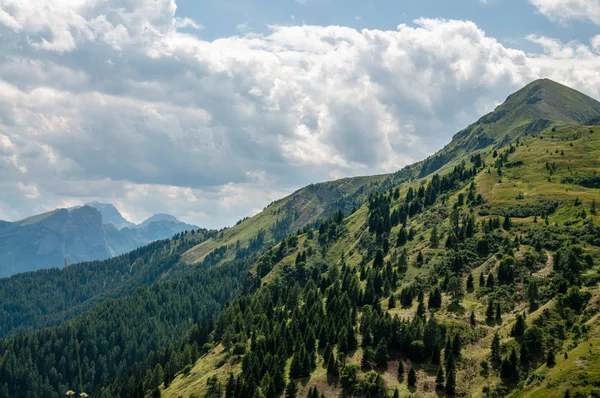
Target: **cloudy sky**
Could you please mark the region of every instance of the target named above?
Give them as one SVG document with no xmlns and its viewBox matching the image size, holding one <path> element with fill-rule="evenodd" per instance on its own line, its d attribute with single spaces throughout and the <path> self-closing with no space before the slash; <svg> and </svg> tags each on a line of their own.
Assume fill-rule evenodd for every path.
<svg viewBox="0 0 600 398">
<path fill-rule="evenodd" d="M 453 134 L 504 100 L 507 95 L 534 79 L 546 76 L 600 99 L 600 0 L 256 0 L 0 0 L 0 219 L 15 220 L 43 211 L 97 200 L 114 203 L 129 219 L 139 222 L 154 212 L 168 212 L 203 227 L 221 227 L 260 210 L 268 203 L 308 183 L 348 176 L 395 171 L 434 152 L 448 142 Z"/>
</svg>

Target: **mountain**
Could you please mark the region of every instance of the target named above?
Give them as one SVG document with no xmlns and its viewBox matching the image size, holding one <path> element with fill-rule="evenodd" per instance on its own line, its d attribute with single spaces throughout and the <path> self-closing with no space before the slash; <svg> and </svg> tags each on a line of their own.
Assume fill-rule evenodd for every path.
<svg viewBox="0 0 600 398">
<path fill-rule="evenodd" d="M 180 222 L 173 216 L 168 214 L 164 214 L 163 213 L 159 214 L 156 214 L 150 217 L 141 223 L 139 226 L 146 226 L 153 222 L 161 222 L 165 221 L 168 222 Z"/>
<path fill-rule="evenodd" d="M 181 234 L 165 242 L 121 257 L 118 277 L 126 277 L 128 269 L 157 269 L 148 280 L 111 300 L 93 293 L 103 283 L 111 284 L 108 261 L 75 266 L 83 277 L 71 279 L 69 270 L 58 270 L 42 291 L 32 293 L 63 321 L 57 326 L 11 335 L 0 340 L 0 396 L 60 397 L 71 388 L 101 397 L 232 397 L 323 396 L 331 397 L 438 396 L 586 396 L 598 394 L 600 315 L 600 216 L 596 205 L 600 200 L 600 126 L 583 124 L 600 116 L 597 101 L 544 79 L 531 84 L 511 96 L 490 115 L 455 136 L 450 144 L 430 158 L 387 176 L 364 177 L 311 185 L 267 206 L 262 212 L 220 232 Z M 44 316 L 26 301 L 28 289 L 41 283 L 48 270 L 7 278 L 8 285 L 0 285 L 0 323 L 10 324 L 26 307 L 29 330 L 50 323 L 29 321 Z M 76 298 L 79 289 L 87 293 L 95 305 L 88 307 Z M 66 315 L 71 299 L 81 308 L 73 317 Z M 524 127 L 539 119 L 550 120 L 545 126 Z M 488 141 L 478 144 L 482 125 Z M 169 260 L 151 260 L 173 252 Z M 86 272 L 95 265 L 100 272 Z"/>
<path fill-rule="evenodd" d="M 87 206 L 72 210 L 60 209 L 16 222 L 0 222 L 0 276 L 6 276 L 19 272 L 29 271 L 41 268 L 64 266 L 64 257 L 67 256 L 68 261 L 72 263 L 93 259 L 104 259 L 110 257 L 111 253 L 105 242 L 101 215 L 99 211 Z"/>
<path fill-rule="evenodd" d="M 448 145 L 434 155 L 419 164 L 418 176 L 423 177 L 436 171 L 444 165 L 452 165 L 465 154 L 492 146 L 497 148 L 504 146 L 512 140 L 533 135 L 553 126 L 576 124 L 584 124 L 598 117 L 600 113 L 600 103 L 593 99 L 577 91 L 548 79 L 541 79 L 533 82 L 509 96 L 504 103 L 500 105 L 492 112 L 486 115 L 456 134 Z"/>
<path fill-rule="evenodd" d="M 15 222 L 0 221 L 0 277 L 9 276 L 16 273 L 36 270 L 41 268 L 64 267 L 66 258 L 67 264 L 95 260 L 101 260 L 125 253 L 154 241 L 167 238 L 181 232 L 198 229 L 198 227 L 178 221 L 175 217 L 162 214 L 151 217 L 139 226 L 123 218 L 119 211 L 111 204 L 93 202 L 82 206 L 69 209 L 60 209 L 37 215 Z"/>
<path fill-rule="evenodd" d="M 96 209 L 101 213 L 102 217 L 103 224 L 111 224 L 117 228 L 117 229 L 121 229 L 127 227 L 133 227 L 136 225 L 124 218 L 114 205 L 110 204 L 101 203 L 94 201 L 95 202 L 86 203 L 86 206 L 92 207 Z"/>
</svg>

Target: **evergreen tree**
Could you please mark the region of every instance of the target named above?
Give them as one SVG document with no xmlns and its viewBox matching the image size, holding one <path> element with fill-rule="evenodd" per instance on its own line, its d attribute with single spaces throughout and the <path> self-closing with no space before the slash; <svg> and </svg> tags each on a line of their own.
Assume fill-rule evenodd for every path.
<svg viewBox="0 0 600 398">
<path fill-rule="evenodd" d="M 402 227 L 399 232 L 397 238 L 397 246 L 399 247 L 405 245 L 408 239 L 407 233 L 405 228 L 403 227 Z"/>
<path fill-rule="evenodd" d="M 503 224 L 502 226 L 505 231 L 509 231 L 511 229 L 512 225 L 512 223 L 509 216 L 507 214 L 504 219 Z"/>
<path fill-rule="evenodd" d="M 472 291 L 474 288 L 474 279 L 472 273 L 469 273 L 468 275 L 466 284 L 467 290 Z"/>
<path fill-rule="evenodd" d="M 479 286 L 480 288 L 484 288 L 485 286 L 485 279 L 482 271 L 479 276 Z"/>
<path fill-rule="evenodd" d="M 502 316 L 501 310 L 501 306 L 499 302 L 496 303 L 495 317 L 496 321 L 500 321 L 501 319 L 501 314 Z"/>
<path fill-rule="evenodd" d="M 456 367 L 454 366 L 447 372 L 446 379 L 445 391 L 448 395 L 452 396 L 455 394 L 456 384 Z"/>
<path fill-rule="evenodd" d="M 395 296 L 392 292 L 388 301 L 388 309 L 392 309 L 396 307 L 396 301 Z"/>
<path fill-rule="evenodd" d="M 415 387 L 417 382 L 417 377 L 416 372 L 413 366 L 411 365 L 408 375 L 407 379 L 407 383 L 409 387 Z"/>
<path fill-rule="evenodd" d="M 292 378 L 287 385 L 285 391 L 285 397 L 288 398 L 296 398 L 297 396 L 298 391 L 296 383 Z"/>
<path fill-rule="evenodd" d="M 329 352 L 329 357 L 327 363 L 327 374 L 337 377 L 339 374 L 339 369 L 337 361 L 333 352 Z"/>
<path fill-rule="evenodd" d="M 439 390 L 444 389 L 445 379 L 442 367 L 440 367 L 442 366 L 438 367 L 438 371 L 437 373 L 435 383 L 436 381 L 436 389 Z"/>
<path fill-rule="evenodd" d="M 400 359 L 399 361 L 397 375 L 398 380 L 400 380 L 401 381 L 404 377 L 404 366 L 402 361 Z"/>
<path fill-rule="evenodd" d="M 493 340 L 491 344 L 491 352 L 492 360 L 497 363 L 501 362 L 500 361 L 500 337 L 498 332 L 497 331 L 494 335 Z"/>
<path fill-rule="evenodd" d="M 385 339 L 381 339 L 379 342 L 376 350 L 374 359 L 378 367 L 382 368 L 386 368 L 387 366 L 387 362 L 389 358 L 388 353 L 387 343 L 386 343 Z"/>
<path fill-rule="evenodd" d="M 416 260 L 416 264 L 417 268 L 420 268 L 424 263 L 424 258 L 423 254 L 421 250 L 419 250 L 417 256 Z"/>
<path fill-rule="evenodd" d="M 440 289 L 436 286 L 433 290 L 430 291 L 428 301 L 428 308 L 432 309 L 439 308 L 441 307 L 442 301 L 442 297 Z"/>
<path fill-rule="evenodd" d="M 430 241 L 430 246 L 433 248 L 437 248 L 439 245 L 439 238 L 437 226 L 435 223 L 434 225 L 431 232 Z M 595 206 L 595 202 L 593 202 L 594 207 Z"/>
<path fill-rule="evenodd" d="M 422 291 L 420 295 L 419 294 L 419 299 L 416 314 L 416 316 L 423 318 L 425 318 L 426 314 L 426 309 L 423 298 Z"/>
<path fill-rule="evenodd" d="M 369 346 L 363 348 L 363 355 L 361 361 L 361 368 L 364 370 L 369 370 L 372 368 L 373 356 L 374 356 L 373 351 Z"/>
<path fill-rule="evenodd" d="M 474 312 L 472 311 L 470 315 L 470 323 L 473 327 L 474 326 L 476 325 L 476 317 Z"/>
<path fill-rule="evenodd" d="M 526 326 L 525 316 L 521 314 L 517 314 L 515 323 L 512 329 L 511 334 L 513 337 L 519 337 L 523 336 L 524 332 L 525 332 Z"/>
<path fill-rule="evenodd" d="M 494 278 L 492 273 L 490 273 L 487 278 L 486 287 L 489 289 L 493 289 L 495 284 Z"/>
<path fill-rule="evenodd" d="M 226 398 L 233 398 L 235 394 L 236 386 L 235 378 L 234 377 L 233 373 L 230 372 L 229 375 L 228 381 L 226 386 L 225 395 Z"/>
<path fill-rule="evenodd" d="M 393 398 L 400 398 L 399 391 L 397 388 L 394 391 Z"/>
<path fill-rule="evenodd" d="M 552 349 L 551 348 L 548 352 L 546 360 L 546 363 L 547 367 L 551 368 L 555 366 L 556 364 L 555 354 L 554 353 Z"/>
</svg>

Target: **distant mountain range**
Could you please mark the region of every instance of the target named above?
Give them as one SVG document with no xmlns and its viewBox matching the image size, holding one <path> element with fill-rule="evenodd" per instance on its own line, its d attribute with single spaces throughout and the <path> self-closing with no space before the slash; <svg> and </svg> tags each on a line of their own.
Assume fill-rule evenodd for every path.
<svg viewBox="0 0 600 398">
<path fill-rule="evenodd" d="M 114 205 L 96 202 L 91 203 L 67 209 L 58 209 L 14 222 L 0 221 L 0 277 L 5 277 L 17 273 L 52 267 L 63 267 L 66 259 L 69 264 L 85 261 L 101 260 L 130 251 L 156 240 L 168 238 L 179 232 L 198 229 L 199 227 L 182 222 L 170 214 L 156 214 L 139 224 L 135 224 L 124 218 Z"/>
</svg>

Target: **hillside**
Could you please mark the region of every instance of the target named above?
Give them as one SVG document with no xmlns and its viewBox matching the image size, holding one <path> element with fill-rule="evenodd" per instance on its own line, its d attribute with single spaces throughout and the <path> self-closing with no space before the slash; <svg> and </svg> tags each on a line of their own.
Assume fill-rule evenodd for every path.
<svg viewBox="0 0 600 398">
<path fill-rule="evenodd" d="M 312 185 L 268 206 L 264 211 L 229 228 L 177 246 L 173 261 L 150 286 L 143 284 L 113 300 L 104 298 L 61 325 L 0 339 L 0 396 L 60 397 L 71 388 L 100 397 L 287 397 L 482 396 L 525 396 L 593 394 L 598 388 L 596 374 L 600 364 L 598 346 L 600 298 L 600 216 L 595 204 L 600 202 L 600 127 L 580 124 L 600 115 L 598 102 L 552 82 L 536 81 L 515 94 L 488 116 L 490 142 L 474 146 L 478 132 L 470 126 L 435 156 L 388 176 L 363 177 Z M 525 128 L 531 121 L 551 117 L 544 127 Z M 158 268 L 163 263 L 149 252 L 144 261 Z M 5 307 L 4 317 L 16 316 L 13 305 Z"/>
<path fill-rule="evenodd" d="M 257 215 L 240 221 L 235 226 L 226 229 L 216 237 L 205 242 L 191 249 L 183 255 L 183 261 L 192 264 L 202 262 L 213 250 L 229 247 L 249 247 L 255 245 L 261 246 L 276 243 L 289 234 L 297 231 L 317 222 L 321 219 L 331 217 L 337 210 L 347 214 L 365 201 L 371 191 L 380 183 L 386 179 L 388 175 L 376 175 L 363 177 L 346 178 L 334 181 L 309 185 L 280 200 L 273 202 Z M 231 257 L 231 249 L 224 257 Z"/>
<path fill-rule="evenodd" d="M 507 102 L 478 123 L 496 118 L 495 124 L 514 127 L 477 151 L 461 144 L 461 133 L 436 157 L 454 147 L 467 154 L 439 168 L 439 176 L 428 175 L 420 179 L 413 173 L 424 165 L 416 164 L 396 174 L 412 182 L 396 184 L 393 176 L 382 184 L 387 189 L 341 222 L 333 220 L 324 227 L 291 237 L 262 257 L 252 271 L 262 278 L 261 288 L 227 308 L 216 325 L 214 347 L 170 383 L 162 395 L 168 397 L 203 396 L 217 385 L 247 392 L 259 385 L 266 396 L 289 387 L 294 374 L 299 397 L 309 395 L 313 386 L 326 396 L 391 396 L 397 388 L 400 396 L 444 396 L 446 383 L 435 389 L 440 362 L 445 379 L 451 370 L 455 394 L 462 396 L 503 396 L 514 391 L 516 396 L 543 396 L 551 389 L 560 397 L 568 387 L 572 394 L 594 390 L 587 382 L 600 364 L 600 354 L 594 354 L 600 328 L 595 315 L 600 306 L 600 246 L 600 216 L 594 206 L 600 199 L 597 174 L 600 170 L 600 127 L 578 125 L 600 109 L 597 102 L 551 81 L 535 82 L 508 98 Z M 518 314 L 523 314 L 530 333 L 541 331 L 539 351 L 522 354 L 533 335 L 510 336 Z M 458 358 L 448 367 L 447 339 L 459 338 Z M 523 128 L 522 117 L 543 118 L 550 120 L 534 130 Z M 343 324 L 356 335 L 351 345 L 337 334 Z M 567 377 L 551 378 L 564 368 L 579 374 L 577 383 Z M 546 369 L 545 358 L 551 350 L 557 359 L 556 371 Z M 496 359 L 490 359 L 495 332 L 501 337 Z M 263 350 L 274 342 L 290 348 L 268 354 Z M 439 290 L 442 305 L 428 305 L 428 297 Z M 416 369 L 416 386 L 406 386 L 410 368 Z M 523 360 L 511 366 L 512 346 Z M 562 264 L 566 253 L 577 268 L 573 270 Z M 571 330 L 555 331 L 560 324 L 578 325 Z M 306 365 L 293 363 L 304 355 L 308 357 Z M 575 361 L 585 364 L 583 370 L 573 370 Z M 415 342 L 425 343 L 420 352 L 415 354 Z M 387 361 L 376 360 L 379 352 L 386 352 Z M 439 336 L 433 348 L 428 333 Z M 404 376 L 398 377 L 399 362 L 404 366 Z M 553 116 L 563 101 L 569 105 Z M 299 307 L 290 306 L 290 293 Z M 320 296 L 324 307 L 314 307 Z M 365 363 L 365 349 L 371 359 Z M 397 336 L 392 330 L 405 330 Z M 418 308 L 421 295 L 424 307 Z M 403 337 L 415 333 L 416 338 Z"/>
<path fill-rule="evenodd" d="M 501 147 L 518 138 L 523 138 L 540 132 L 555 125 L 572 125 L 589 123 L 600 114 L 600 103 L 593 99 L 577 91 L 548 79 L 540 79 L 529 84 L 520 90 L 510 95 L 503 104 L 499 105 L 494 111 L 486 115 L 456 134 L 448 145 L 434 155 L 425 160 L 419 167 L 419 177 L 424 177 L 446 165 L 452 164 L 468 153 L 490 147 Z"/>
<path fill-rule="evenodd" d="M 291 237 L 262 257 L 254 271 L 264 280 L 259 290 L 227 307 L 216 324 L 215 347 L 170 384 L 162 396 L 203 396 L 216 381 L 225 389 L 234 374 L 233 385 L 261 385 L 263 393 L 289 386 L 290 376 L 296 374 L 298 396 L 306 396 L 313 385 L 326 396 L 378 396 L 399 391 L 401 395 L 436 396 L 436 375 L 441 362 L 442 374 L 453 368 L 457 396 L 484 396 L 483 388 L 489 385 L 490 393 L 501 397 L 517 389 L 517 396 L 543 396 L 544 387 L 563 395 L 567 387 L 573 393 L 592 390 L 586 382 L 600 366 L 597 336 L 600 331 L 596 313 L 600 308 L 600 227 L 600 215 L 592 210 L 594 201 L 600 203 L 600 190 L 589 182 L 600 169 L 600 127 L 569 126 L 544 132 L 482 156 L 481 167 L 469 162 L 448 175 L 456 181 L 437 193 L 439 198 L 402 222 L 403 216 L 380 227 L 376 215 L 402 211 L 410 187 L 418 199 L 421 181 L 378 195 L 342 222 L 331 221 L 328 228 Z M 572 368 L 577 360 L 588 373 L 576 382 L 566 377 L 551 379 L 558 370 Z M 527 338 L 540 345 L 511 370 L 510 356 L 513 346 L 520 357 Z M 515 338 L 510 335 L 517 316 L 525 313 L 526 331 Z M 354 330 L 353 344 L 343 341 L 338 333 L 342 325 Z M 557 358 L 556 370 L 546 371 L 545 358 L 550 349 Z M 490 359 L 492 341 L 496 332 L 500 337 L 498 360 Z M 451 354 L 444 347 L 458 335 L 459 353 Z M 416 387 L 406 387 L 410 368 L 416 369 Z M 306 368 L 293 364 L 298 355 L 308 355 Z M 289 348 L 283 352 L 266 349 L 274 341 Z M 441 305 L 431 304 L 433 291 L 441 291 Z M 576 267 L 556 258 L 569 254 Z M 482 360 L 489 368 L 489 377 L 482 376 Z M 447 366 L 448 356 L 456 354 L 455 365 Z M 404 377 L 398 378 L 399 362 L 404 366 Z M 364 361 L 366 349 L 372 357 L 367 366 Z M 382 363 L 377 358 L 379 351 L 387 353 Z M 292 291 L 299 309 L 290 305 Z M 527 330 L 541 331 L 541 337 L 528 334 Z M 424 189 L 423 197 L 426 203 L 430 190 Z M 561 324 L 577 325 L 561 331 Z M 490 220 L 497 220 L 498 226 L 488 227 Z M 530 297 L 531 286 L 536 286 L 536 295 Z M 252 377 L 268 373 L 271 379 Z M 470 274 L 476 280 L 470 285 L 467 281 Z M 394 296 L 395 306 L 390 305 L 390 296 Z M 427 188 L 433 179 L 425 178 Z M 507 218 L 511 225 L 502 228 Z M 563 360 L 565 351 L 571 360 Z M 477 282 L 483 274 L 484 284 Z"/>
</svg>

